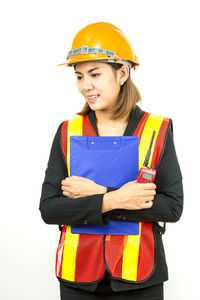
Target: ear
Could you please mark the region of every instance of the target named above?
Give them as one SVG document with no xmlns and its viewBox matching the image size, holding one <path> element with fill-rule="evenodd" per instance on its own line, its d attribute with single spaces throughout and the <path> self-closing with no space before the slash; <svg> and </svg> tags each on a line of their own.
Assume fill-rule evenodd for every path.
<svg viewBox="0 0 200 300">
<path fill-rule="evenodd" d="M 127 65 L 123 65 L 118 71 L 119 71 L 119 84 L 122 86 L 128 78 L 129 76 L 129 71 L 130 73 L 129 68 Z"/>
</svg>

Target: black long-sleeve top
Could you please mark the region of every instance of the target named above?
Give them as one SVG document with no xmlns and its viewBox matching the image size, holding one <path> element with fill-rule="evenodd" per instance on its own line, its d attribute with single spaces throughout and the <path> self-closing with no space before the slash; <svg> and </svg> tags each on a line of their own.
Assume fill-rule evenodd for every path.
<svg viewBox="0 0 200 300">
<path fill-rule="evenodd" d="M 155 222 L 159 221 L 170 222 L 174 222 L 178 221 L 181 215 L 183 207 L 183 198 L 182 177 L 174 146 L 172 130 L 169 130 L 163 155 L 157 170 L 155 181 L 157 188 L 152 207 L 148 209 L 134 210 L 113 210 L 102 214 L 102 203 L 104 194 L 100 194 L 74 199 L 62 195 L 61 185 L 61 181 L 68 176 L 66 164 L 61 145 L 61 123 L 54 138 L 45 175 L 40 202 L 40 209 L 43 220 L 48 224 L 57 224 L 61 225 L 65 224 L 72 225 L 81 224 L 106 225 L 110 219 L 118 219 L 128 221 L 150 221 Z M 136 109 L 132 111 L 125 131 L 123 136 L 132 136 L 144 113 L 137 105 Z M 144 287 L 150 285 L 161 282 L 167 279 L 167 267 L 161 267 L 152 277 L 157 279 L 150 280 L 150 283 L 144 284 Z M 88 117 L 94 129 L 98 135 L 96 116 L 94 111 L 89 111 Z M 129 283 L 114 283 L 116 290 L 120 285 L 120 289 L 131 289 Z M 165 261 L 164 256 L 164 252 L 162 249 L 158 258 L 161 261 Z M 108 186 L 108 192 L 117 189 Z M 163 248 L 161 240 L 159 243 L 161 248 Z M 157 238 L 160 239 L 160 233 Z M 163 273 L 163 276 L 159 273 Z"/>
</svg>

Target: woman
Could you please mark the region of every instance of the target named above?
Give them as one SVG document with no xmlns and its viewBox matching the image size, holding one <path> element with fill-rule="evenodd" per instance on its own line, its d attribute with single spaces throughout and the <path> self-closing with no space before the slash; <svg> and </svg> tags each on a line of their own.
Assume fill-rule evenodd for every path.
<svg viewBox="0 0 200 300">
<path fill-rule="evenodd" d="M 136 104 L 140 99 L 140 94 L 130 78 L 130 69 L 138 67 L 138 62 L 128 41 L 123 32 L 112 24 L 102 22 L 91 24 L 83 28 L 75 37 L 65 65 L 74 66 L 74 70 L 77 77 L 77 88 L 86 100 L 84 107 L 75 120 L 63 122 L 59 127 L 54 139 L 43 185 L 40 205 L 40 209 L 43 220 L 48 224 L 54 224 L 63 225 L 62 232 L 56 258 L 56 275 L 60 282 L 61 299 L 118 299 L 163 299 L 163 282 L 168 279 L 167 266 L 162 242 L 163 222 L 177 222 L 181 216 L 183 203 L 182 178 L 173 142 L 171 120 L 144 112 Z M 148 181 L 144 184 L 135 180 L 124 180 L 123 184 L 115 185 L 118 178 L 123 177 L 118 168 L 113 174 L 114 179 L 112 186 L 104 173 L 105 166 L 100 169 L 106 183 L 101 184 L 76 172 L 71 177 L 74 151 L 71 144 L 77 136 L 82 138 L 98 136 L 99 141 L 104 137 L 116 137 L 131 138 L 139 143 L 139 169 L 143 166 L 150 144 L 152 144 L 151 153 L 146 166 L 151 167 L 152 173 L 144 173 L 142 181 Z M 90 161 L 90 153 L 87 157 L 80 151 L 78 155 L 77 164 L 82 167 L 82 161 Z M 119 225 L 116 234 L 112 234 L 112 225 Z M 153 169 L 156 169 L 155 184 L 151 178 L 155 173 Z M 127 170 L 133 169 L 129 166 L 123 171 L 126 176 Z M 135 232 L 127 233 L 130 228 L 134 228 Z M 125 228 L 122 234 L 119 227 Z"/>
</svg>

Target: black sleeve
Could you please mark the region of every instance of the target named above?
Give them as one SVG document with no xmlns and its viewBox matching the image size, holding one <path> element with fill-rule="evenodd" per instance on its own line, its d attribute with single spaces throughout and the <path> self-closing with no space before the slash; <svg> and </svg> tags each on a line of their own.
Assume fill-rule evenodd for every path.
<svg viewBox="0 0 200 300">
<path fill-rule="evenodd" d="M 156 194 L 154 198 L 153 205 L 150 209 L 134 210 L 114 210 L 110 212 L 110 219 L 119 219 L 127 221 L 154 221 L 175 222 L 179 220 L 182 213 L 183 205 L 183 196 L 182 177 L 174 145 L 172 132 L 170 131 L 167 138 L 166 145 L 159 167 L 156 174 L 155 183 L 157 187 Z M 109 188 L 108 191 L 116 190 L 113 188 Z"/>
<path fill-rule="evenodd" d="M 61 124 L 58 129 L 53 142 L 43 184 L 42 186 L 42 190 L 39 210 L 40 208 L 41 215 L 45 223 L 50 224 L 57 224 L 61 225 L 68 224 L 68 225 L 83 224 L 106 225 L 108 221 L 108 214 L 102 214 L 102 208 L 103 194 L 99 194 L 86 197 L 82 197 L 77 199 L 73 199 L 62 195 L 61 182 L 64 178 L 68 177 L 67 168 L 64 159 L 63 153 L 61 147 Z"/>
</svg>

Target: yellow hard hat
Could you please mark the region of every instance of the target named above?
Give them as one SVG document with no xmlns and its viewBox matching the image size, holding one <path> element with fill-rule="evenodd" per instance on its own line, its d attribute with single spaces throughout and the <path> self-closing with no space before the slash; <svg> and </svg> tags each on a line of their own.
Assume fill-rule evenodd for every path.
<svg viewBox="0 0 200 300">
<path fill-rule="evenodd" d="M 76 35 L 73 41 L 71 49 L 67 56 L 67 60 L 65 63 L 59 64 L 59 66 L 64 65 L 72 66 L 73 65 L 80 62 L 93 61 L 100 61 L 113 62 L 117 63 L 126 64 L 135 69 L 139 65 L 138 58 L 135 54 L 128 40 L 123 31 L 118 28 L 112 24 L 105 22 L 96 22 L 88 25 L 80 30 Z"/>
</svg>

